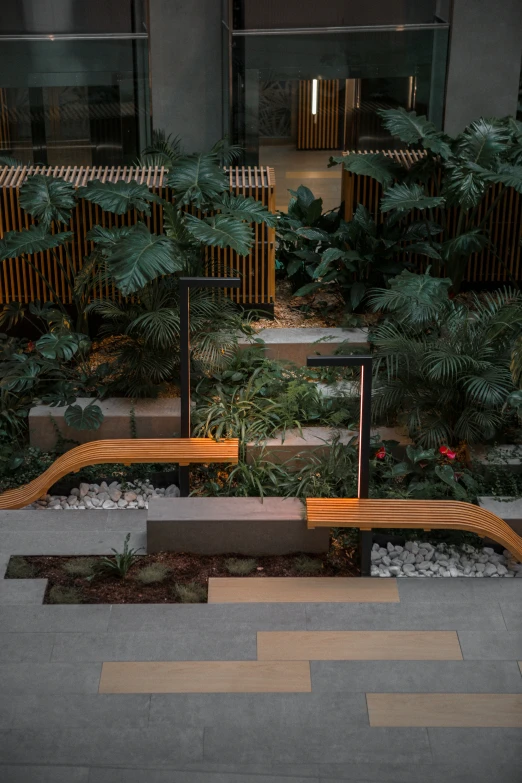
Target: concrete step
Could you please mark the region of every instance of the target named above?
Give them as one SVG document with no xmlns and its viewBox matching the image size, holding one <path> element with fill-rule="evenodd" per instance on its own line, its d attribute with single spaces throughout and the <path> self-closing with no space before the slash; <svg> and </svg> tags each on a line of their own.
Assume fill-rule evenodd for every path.
<svg viewBox="0 0 522 783">
<path fill-rule="evenodd" d="M 149 505 L 147 524 L 147 552 L 176 551 L 207 555 L 223 554 L 264 555 L 281 555 L 301 552 L 312 553 L 326 553 L 329 548 L 329 529 L 307 530 L 304 505 L 299 499 L 224 497 L 192 497 L 152 500 Z"/>
</svg>

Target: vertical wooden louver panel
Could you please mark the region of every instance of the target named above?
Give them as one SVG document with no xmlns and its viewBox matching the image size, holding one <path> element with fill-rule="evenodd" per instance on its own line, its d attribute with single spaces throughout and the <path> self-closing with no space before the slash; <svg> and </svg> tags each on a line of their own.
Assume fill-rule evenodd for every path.
<svg viewBox="0 0 522 783">
<path fill-rule="evenodd" d="M 303 150 L 310 149 L 337 149 L 339 145 L 339 129 L 340 117 L 339 113 L 340 101 L 340 81 L 336 79 L 331 80 L 317 79 L 317 112 L 313 115 L 313 80 L 300 80 L 299 87 L 297 149 Z"/>
<path fill-rule="evenodd" d="M 19 206 L 19 190 L 26 178 L 36 173 L 62 178 L 78 187 L 85 186 L 88 181 L 98 178 L 103 182 L 122 180 L 127 181 L 134 180 L 145 183 L 167 201 L 173 201 L 172 191 L 166 186 L 166 173 L 164 168 L 90 167 L 29 167 L 13 168 L 0 166 L 0 239 L 8 232 L 27 228 L 34 222 Z M 255 241 L 250 254 L 243 258 L 230 249 L 210 248 L 207 255 L 207 274 L 217 276 L 240 276 L 244 282 L 240 289 L 232 289 L 227 292 L 240 305 L 273 305 L 275 294 L 275 230 L 254 224 L 253 229 Z M 8 259 L 0 264 L 0 305 L 15 301 L 26 303 L 38 300 L 44 302 L 57 298 L 42 281 L 40 275 L 47 279 L 61 301 L 69 305 L 72 301 L 72 293 L 61 267 L 68 268 L 67 257 L 63 246 L 53 252 L 34 254 L 30 259 L 37 272 L 22 259 Z M 58 229 L 74 231 L 74 240 L 67 246 L 73 269 L 78 272 L 83 265 L 84 258 L 92 252 L 94 245 L 86 236 L 93 226 L 99 224 L 109 227 L 117 227 L 134 224 L 142 217 L 135 210 L 119 217 L 105 212 L 91 202 L 79 198 L 68 226 L 60 225 Z M 276 203 L 274 170 L 263 167 L 234 167 L 228 171 L 230 191 L 254 197 L 274 212 Z M 163 233 L 163 212 L 160 204 L 151 204 L 151 217 L 145 221 L 153 233 Z M 120 294 L 99 279 L 92 294 L 97 298 L 113 298 Z"/>
<path fill-rule="evenodd" d="M 522 198 L 513 188 L 507 188 L 507 193 L 494 205 L 502 187 L 494 184 L 486 194 L 475 215 L 475 223 L 479 224 L 488 214 L 486 230 L 493 244 L 470 256 L 464 278 L 469 282 L 478 282 L 491 283 L 508 282 L 510 278 L 516 281 L 522 280 L 521 256 L 522 252 Z M 342 194 L 345 220 L 350 221 L 358 204 L 365 206 L 376 221 L 383 222 L 384 216 L 379 210 L 379 205 L 382 195 L 382 187 L 377 181 L 365 176 L 352 174 L 343 168 L 342 177 Z M 422 159 L 424 152 L 409 150 L 404 151 L 386 150 L 382 152 L 407 168 Z M 456 208 L 447 209 L 446 217 L 449 236 L 455 236 L 457 232 L 458 212 Z M 424 256 L 414 256 L 410 254 L 402 259 L 416 263 L 419 269 L 425 269 L 429 260 Z M 435 195 L 439 190 L 434 180 L 427 184 L 431 195 Z M 371 150 L 345 152 L 344 155 L 365 155 Z M 440 210 L 436 209 L 433 215 L 435 222 L 441 222 Z M 447 274 L 448 270 L 443 269 L 443 273 Z"/>
</svg>

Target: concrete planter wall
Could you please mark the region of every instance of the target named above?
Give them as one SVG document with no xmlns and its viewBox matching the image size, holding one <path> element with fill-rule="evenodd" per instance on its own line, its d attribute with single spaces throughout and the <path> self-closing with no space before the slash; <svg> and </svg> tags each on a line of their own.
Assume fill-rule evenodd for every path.
<svg viewBox="0 0 522 783">
<path fill-rule="evenodd" d="M 97 430 L 78 431 L 67 426 L 64 419 L 65 407 L 54 407 L 43 405 L 32 407 L 29 416 L 30 444 L 45 451 L 53 450 L 57 441 L 57 427 L 63 438 L 74 442 L 67 444 L 71 449 L 77 443 L 83 443 L 94 440 L 128 438 L 132 438 L 131 421 L 133 408 L 137 438 L 170 438 L 180 433 L 180 398 L 154 399 L 146 399 L 134 401 L 124 398 L 109 398 L 99 403 L 104 415 L 104 421 Z M 77 403 L 84 407 L 94 400 L 91 398 L 78 398 Z"/>
<path fill-rule="evenodd" d="M 343 343 L 347 344 L 350 350 L 369 350 L 369 344 L 367 340 L 367 330 L 359 329 L 319 328 L 271 328 L 262 330 L 256 335 L 265 342 L 265 353 L 268 358 L 276 359 L 302 366 L 306 366 L 306 360 L 308 356 L 319 354 L 324 355 L 332 353 Z M 241 338 L 239 342 L 241 348 L 247 348 L 252 342 L 247 338 Z"/>
</svg>

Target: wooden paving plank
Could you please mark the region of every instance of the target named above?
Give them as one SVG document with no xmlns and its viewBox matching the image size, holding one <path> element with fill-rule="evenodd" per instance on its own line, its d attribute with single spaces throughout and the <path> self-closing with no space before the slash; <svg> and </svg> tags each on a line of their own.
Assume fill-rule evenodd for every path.
<svg viewBox="0 0 522 783">
<path fill-rule="evenodd" d="M 426 693 L 408 694 L 386 693 L 367 694 L 368 712 L 371 726 L 382 727 L 522 727 L 522 694 L 478 694 L 458 693 L 436 694 Z"/>
<path fill-rule="evenodd" d="M 232 661 L 185 661 L 181 662 L 103 662 L 99 693 L 204 693 L 311 692 L 310 664 L 304 661 L 288 662 Z"/>
<path fill-rule="evenodd" d="M 285 178 L 296 179 L 340 179 L 342 174 L 341 170 L 333 171 L 285 171 Z"/>
<path fill-rule="evenodd" d="M 307 631 L 281 632 L 258 632 L 257 638 L 258 660 L 284 661 L 289 660 L 389 660 L 462 660 L 462 654 L 456 632 L 414 631 Z"/>
<path fill-rule="evenodd" d="M 256 578 L 209 578 L 208 602 L 212 603 L 317 602 L 347 603 L 356 602 L 371 602 L 396 603 L 400 600 L 396 579 L 324 577 L 260 577 Z"/>
</svg>

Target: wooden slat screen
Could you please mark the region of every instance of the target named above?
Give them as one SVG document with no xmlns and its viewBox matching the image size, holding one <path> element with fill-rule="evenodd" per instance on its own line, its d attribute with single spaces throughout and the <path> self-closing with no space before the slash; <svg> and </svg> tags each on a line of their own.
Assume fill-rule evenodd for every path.
<svg viewBox="0 0 522 783">
<path fill-rule="evenodd" d="M 339 79 L 327 80 L 319 79 L 317 91 L 317 113 L 312 115 L 313 80 L 300 80 L 299 87 L 298 130 L 297 149 L 337 149 L 339 145 L 339 123 L 340 83 Z"/>
<path fill-rule="evenodd" d="M 510 276 L 517 281 L 522 280 L 521 258 L 522 220 L 522 197 L 512 188 L 508 188 L 505 195 L 491 212 L 486 227 L 501 260 L 491 248 L 486 248 L 480 253 L 473 254 L 468 263 L 465 279 L 470 282 L 509 282 Z M 358 204 L 363 204 L 377 221 L 382 222 L 384 217 L 379 210 L 379 205 L 382 195 L 382 186 L 370 177 L 352 174 L 343 168 L 342 177 L 342 199 L 344 203 L 344 216 L 347 221 L 351 220 Z M 425 153 L 421 151 L 403 150 L 385 150 L 382 152 L 407 168 L 422 159 Z M 487 213 L 503 186 L 494 184 L 486 195 L 476 214 L 475 218 L 478 224 Z M 457 227 L 458 210 L 455 208 L 447 210 L 448 229 L 450 236 L 455 236 Z M 415 259 L 420 268 L 425 268 L 431 261 L 425 257 L 408 255 L 409 260 Z M 350 151 L 342 154 L 349 155 L 372 153 L 378 150 Z M 436 182 L 432 181 L 429 186 L 430 194 L 436 195 Z M 434 220 L 439 220 L 439 210 L 434 210 Z"/>
<path fill-rule="evenodd" d="M 6 97 L 6 92 L 5 88 L 0 88 L 0 154 L 1 154 L 10 149 L 11 145 L 10 140 L 10 136 L 7 104 Z"/>
<path fill-rule="evenodd" d="M 165 200 L 172 200 L 172 191 L 165 185 L 166 173 L 165 168 L 109 167 L 44 167 L 32 166 L 18 168 L 0 167 L 0 239 L 8 232 L 27 228 L 34 222 L 20 207 L 18 197 L 20 188 L 27 177 L 37 173 L 62 178 L 79 188 L 90 180 L 99 179 L 103 182 L 120 180 L 144 183 Z M 216 276 L 240 275 L 243 280 L 242 288 L 228 291 L 231 298 L 241 305 L 272 304 L 275 296 L 275 230 L 254 224 L 255 243 L 249 256 L 241 257 L 231 249 L 209 251 L 207 273 Z M 93 226 L 117 227 L 135 224 L 140 217 L 136 210 L 120 216 L 105 212 L 91 202 L 79 198 L 69 225 L 59 229 L 74 231 L 74 239 L 68 246 L 74 270 L 78 271 L 83 266 L 83 259 L 92 252 L 93 244 L 86 239 L 86 235 Z M 21 259 L 9 259 L 0 265 L 0 304 L 16 301 L 27 303 L 37 300 L 48 301 L 53 297 L 36 272 Z M 231 191 L 254 197 L 275 213 L 275 178 L 273 169 L 265 167 L 233 167 L 227 171 Z M 53 286 L 61 300 L 66 304 L 72 303 L 72 293 L 51 251 L 32 255 L 31 261 Z M 161 205 L 151 203 L 151 217 L 141 216 L 151 231 L 158 234 L 163 233 L 163 218 Z M 100 285 L 94 291 L 95 297 L 110 297 L 115 294 L 109 287 Z M 60 247 L 55 251 L 63 264 L 66 260 L 64 249 Z"/>
</svg>

